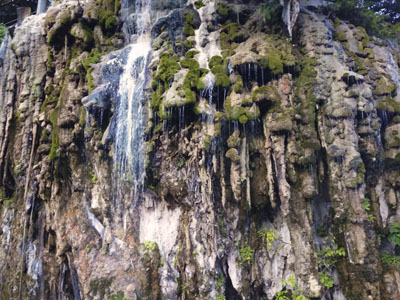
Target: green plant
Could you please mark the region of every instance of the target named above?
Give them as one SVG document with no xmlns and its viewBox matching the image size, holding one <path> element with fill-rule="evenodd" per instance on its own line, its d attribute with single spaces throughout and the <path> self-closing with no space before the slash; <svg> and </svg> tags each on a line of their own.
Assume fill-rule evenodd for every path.
<svg viewBox="0 0 400 300">
<path fill-rule="evenodd" d="M 216 296 L 216 300 L 225 300 L 226 298 L 223 294 L 217 293 Z"/>
<path fill-rule="evenodd" d="M 390 232 L 388 237 L 389 241 L 394 243 L 398 246 L 400 246 L 400 224 L 397 222 L 395 222 L 391 228 L 389 229 L 389 233 Z"/>
<path fill-rule="evenodd" d="M 239 250 L 239 263 L 241 266 L 245 265 L 249 266 L 250 265 L 252 260 L 253 260 L 254 254 L 254 250 L 248 245 L 245 246 Z"/>
<path fill-rule="evenodd" d="M 216 290 L 221 291 L 222 289 L 223 284 L 224 280 L 224 276 L 223 278 L 222 274 L 219 274 L 217 279 L 216 282 Z"/>
<path fill-rule="evenodd" d="M 90 179 L 92 184 L 95 184 L 96 183 L 98 179 L 96 174 L 94 173 L 92 173 Z"/>
<path fill-rule="evenodd" d="M 124 292 L 120 291 L 115 295 L 111 296 L 110 300 L 125 300 L 126 298 L 124 296 Z"/>
<path fill-rule="evenodd" d="M 395 2 L 386 0 L 380 1 L 350 0 L 334 0 L 332 4 L 325 8 L 327 12 L 333 14 L 342 19 L 349 21 L 355 25 L 363 27 L 370 34 L 378 36 L 382 38 L 388 38 L 399 41 L 400 23 L 397 16 L 399 16 L 398 9 L 398 3 L 396 8 L 392 6 L 394 14 L 390 14 L 386 11 L 381 9 L 380 4 L 387 2 Z"/>
<path fill-rule="evenodd" d="M 382 253 L 381 255 L 381 259 L 382 263 L 388 265 L 396 267 L 400 267 L 400 257 L 398 256 L 385 253 Z"/>
<path fill-rule="evenodd" d="M 275 299 L 278 300 L 309 300 L 309 298 L 308 298 L 301 293 L 302 292 L 302 288 L 296 283 L 296 279 L 295 277 L 291 275 L 286 279 L 282 280 L 282 283 L 286 289 L 277 293 L 276 292 Z"/>
<path fill-rule="evenodd" d="M 376 216 L 372 215 L 371 210 L 371 205 L 370 200 L 369 198 L 365 198 L 363 202 L 362 203 L 362 208 L 366 211 L 368 219 L 372 222 L 375 221 L 375 217 Z"/>
<path fill-rule="evenodd" d="M 328 289 L 332 288 L 334 284 L 334 281 L 331 275 L 334 267 L 337 262 L 341 259 L 347 255 L 344 248 L 337 245 L 335 238 L 331 233 L 330 236 L 333 246 L 330 246 L 317 252 L 318 257 L 317 259 L 318 265 L 320 272 L 319 271 L 320 280 L 321 284 Z M 329 237 L 328 235 L 325 239 L 327 240 Z"/>
<path fill-rule="evenodd" d="M 275 230 L 273 229 L 268 230 L 268 232 L 265 228 L 258 230 L 258 234 L 267 245 L 267 248 L 270 249 L 272 248 L 274 242 L 278 240 L 278 236 Z"/>
<path fill-rule="evenodd" d="M 346 253 L 344 248 L 343 247 L 339 247 L 334 241 L 333 243 L 333 247 L 328 247 L 319 251 L 317 251 L 318 259 L 318 264 L 324 266 L 328 267 L 328 268 L 333 266 L 342 258 L 346 256 Z"/>
<path fill-rule="evenodd" d="M 2 42 L 7 32 L 7 27 L 5 25 L 1 24 L 0 25 L 0 43 Z"/>
<path fill-rule="evenodd" d="M 334 283 L 334 282 L 333 278 L 330 275 L 329 276 L 327 271 L 323 271 L 325 272 L 319 272 L 320 277 L 320 281 L 322 285 L 329 289 L 329 288 L 333 287 Z"/>
<path fill-rule="evenodd" d="M 158 246 L 156 242 L 152 241 L 145 241 L 144 243 L 145 251 L 148 252 L 153 252 L 157 250 L 158 248 Z"/>
<path fill-rule="evenodd" d="M 264 20 L 268 22 L 268 23 L 276 20 L 280 16 L 281 12 L 282 9 L 279 1 L 277 0 L 267 0 L 265 3 L 260 6 L 260 11 L 264 18 Z"/>
<path fill-rule="evenodd" d="M 182 156 L 179 161 L 176 167 L 178 171 L 180 169 L 184 166 L 185 161 L 185 157 Z"/>
<path fill-rule="evenodd" d="M 196 9 L 200 9 L 202 7 L 206 5 L 202 2 L 204 1 L 198 0 L 194 2 L 194 4 L 196 8 Z"/>
</svg>

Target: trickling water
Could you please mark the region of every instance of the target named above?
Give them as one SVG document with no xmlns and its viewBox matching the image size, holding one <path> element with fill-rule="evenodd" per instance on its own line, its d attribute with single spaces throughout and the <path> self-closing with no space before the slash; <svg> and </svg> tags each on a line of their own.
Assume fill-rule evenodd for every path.
<svg viewBox="0 0 400 300">
<path fill-rule="evenodd" d="M 211 57 L 221 54 L 219 43 L 219 39 L 218 32 L 216 31 L 209 32 L 208 36 L 208 41 L 209 41 L 206 45 L 202 46 L 203 44 L 202 40 L 204 37 L 204 32 L 208 32 L 208 28 L 207 27 L 209 23 L 216 23 L 216 5 L 215 1 L 204 1 L 204 6 L 199 9 L 198 10 L 200 16 L 201 22 L 199 29 L 195 30 L 196 49 L 199 53 L 197 59 L 199 63 L 201 68 L 208 68 L 208 63 Z"/>
<path fill-rule="evenodd" d="M 388 56 L 388 60 L 386 65 L 387 71 L 390 75 L 393 82 L 396 84 L 398 93 L 400 90 L 400 76 L 398 72 L 397 64 L 395 61 L 391 52 L 384 48 L 384 49 Z"/>
<path fill-rule="evenodd" d="M 262 77 L 262 85 L 266 84 L 265 83 L 264 78 L 264 70 L 263 68 L 261 73 Z"/>
<path fill-rule="evenodd" d="M 126 65 L 120 78 L 118 95 L 119 99 L 116 109 L 116 122 L 115 145 L 114 168 L 120 179 L 131 181 L 133 184 L 135 192 L 143 186 L 145 174 L 144 140 L 143 128 L 144 128 L 143 106 L 144 90 L 147 79 L 147 69 L 151 47 L 150 29 L 151 25 L 150 12 L 150 4 L 151 0 L 140 0 L 136 2 L 136 11 L 137 15 L 136 26 L 136 40 L 133 44 L 129 45 L 129 53 Z"/>
<path fill-rule="evenodd" d="M 2 63 L 2 61 L 5 56 L 7 48 L 9 36 L 8 31 L 7 31 L 1 44 L 0 45 L 0 63 Z"/>
<path fill-rule="evenodd" d="M 228 70 L 230 76 L 234 71 L 234 70 L 230 62 L 228 64 Z"/>
<path fill-rule="evenodd" d="M 248 66 L 247 81 L 249 85 L 251 81 L 251 65 L 249 62 Z"/>
<path fill-rule="evenodd" d="M 258 83 L 258 76 L 257 72 L 258 72 L 257 64 L 254 64 L 254 68 L 255 78 L 255 82 Z"/>
</svg>

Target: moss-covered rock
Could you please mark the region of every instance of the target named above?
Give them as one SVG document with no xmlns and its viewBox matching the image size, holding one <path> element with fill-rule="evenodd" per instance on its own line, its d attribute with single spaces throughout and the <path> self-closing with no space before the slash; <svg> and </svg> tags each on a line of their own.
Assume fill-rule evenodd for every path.
<svg viewBox="0 0 400 300">
<path fill-rule="evenodd" d="M 257 102 L 265 101 L 276 102 L 276 103 L 280 101 L 280 96 L 277 88 L 273 86 L 267 85 L 269 86 L 263 86 L 255 89 L 252 94 L 252 101 Z"/>
<path fill-rule="evenodd" d="M 228 88 L 230 85 L 230 80 L 227 74 L 227 68 L 226 63 L 221 56 L 215 56 L 210 59 L 209 66 L 211 70 L 211 72 L 215 75 L 216 83 L 215 81 L 216 86 L 220 86 L 224 88 Z"/>
<path fill-rule="evenodd" d="M 384 77 L 382 77 L 376 82 L 376 86 L 374 91 L 373 92 L 376 96 L 380 96 L 391 95 L 395 92 L 397 88 L 396 84 L 390 81 Z"/>
<path fill-rule="evenodd" d="M 233 148 L 229 149 L 226 153 L 225 156 L 234 162 L 236 162 L 240 160 L 240 157 L 237 149 Z"/>
</svg>

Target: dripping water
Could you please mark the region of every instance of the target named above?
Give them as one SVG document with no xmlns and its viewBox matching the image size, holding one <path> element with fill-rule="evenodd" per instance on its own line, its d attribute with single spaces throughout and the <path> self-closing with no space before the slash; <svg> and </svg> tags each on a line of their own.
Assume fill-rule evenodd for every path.
<svg viewBox="0 0 400 300">
<path fill-rule="evenodd" d="M 145 162 L 144 145 L 144 107 L 143 102 L 145 94 L 144 91 L 147 80 L 147 72 L 151 47 L 150 29 L 151 25 L 150 12 L 150 0 L 141 0 L 136 2 L 136 8 L 137 16 L 136 25 L 137 31 L 133 43 L 129 45 L 129 52 L 126 64 L 123 73 L 120 78 L 118 94 L 119 99 L 116 109 L 116 124 L 115 143 L 114 170 L 118 179 L 132 183 L 135 197 L 138 190 L 143 188 L 145 173 L 144 160 Z"/>
<path fill-rule="evenodd" d="M 6 53 L 8 42 L 9 37 L 8 30 L 5 35 L 3 40 L 0 45 L 0 66 L 2 65 L 3 61 L 4 58 Z"/>
</svg>

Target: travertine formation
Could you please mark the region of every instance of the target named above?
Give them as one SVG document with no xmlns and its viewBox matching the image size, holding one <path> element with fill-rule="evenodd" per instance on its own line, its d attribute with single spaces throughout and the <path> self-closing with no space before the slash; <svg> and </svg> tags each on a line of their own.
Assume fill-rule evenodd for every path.
<svg viewBox="0 0 400 300">
<path fill-rule="evenodd" d="M 400 275 L 397 248 L 388 238 L 390 229 L 400 220 L 400 83 L 398 46 L 368 35 L 363 29 L 337 19 L 329 19 L 314 8 L 301 7 L 295 27 L 278 23 L 283 11 L 266 21 L 259 8 L 263 1 L 182 1 L 69 1 L 53 2 L 45 14 L 29 17 L 13 31 L 0 55 L 0 245 L 0 299 L 276 299 L 281 294 L 293 299 L 301 295 L 310 299 L 400 299 Z M 126 163 L 136 165 L 125 169 L 114 159 L 126 139 L 117 132 L 129 123 L 135 144 L 128 145 Z M 118 111 L 124 101 L 130 101 L 136 111 L 121 121 Z M 144 34 L 151 35 L 151 54 L 138 47 Z M 150 5 L 150 29 L 143 25 L 144 5 Z M 139 80 L 143 87 L 139 96 L 136 88 Z"/>
</svg>

